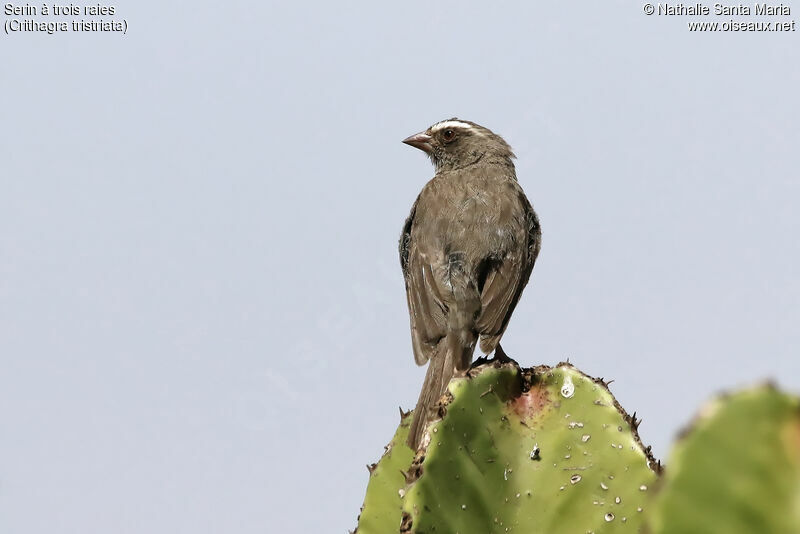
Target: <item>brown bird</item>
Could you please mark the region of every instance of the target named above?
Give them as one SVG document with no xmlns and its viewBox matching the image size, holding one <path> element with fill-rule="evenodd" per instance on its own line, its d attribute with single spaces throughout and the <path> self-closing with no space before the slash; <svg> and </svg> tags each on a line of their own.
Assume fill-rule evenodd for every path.
<svg viewBox="0 0 800 534">
<path fill-rule="evenodd" d="M 438 123 L 402 141 L 425 152 L 435 166 L 435 175 L 423 188 L 412 208 L 401 235 L 399 249 L 409 308 L 413 351 L 418 366 L 430 362 L 416 407 L 408 439 L 409 446 L 418 449 L 425 425 L 454 373 L 468 369 L 478 339 L 482 353 L 505 357 L 499 342 L 531 273 L 540 248 L 541 232 L 537 216 L 517 181 L 511 148 L 500 136 L 475 123 L 453 118 Z"/>
</svg>

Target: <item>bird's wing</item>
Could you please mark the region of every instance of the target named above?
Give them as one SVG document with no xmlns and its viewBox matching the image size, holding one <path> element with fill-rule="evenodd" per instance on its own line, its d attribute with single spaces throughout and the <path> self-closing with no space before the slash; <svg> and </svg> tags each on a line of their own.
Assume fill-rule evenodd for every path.
<svg viewBox="0 0 800 534">
<path fill-rule="evenodd" d="M 405 281 L 411 328 L 413 350 L 416 363 L 421 366 L 434 356 L 438 342 L 446 335 L 446 308 L 434 278 L 430 264 L 421 256 L 412 236 L 413 222 L 416 210 L 416 201 L 401 233 L 399 248 L 400 260 Z"/>
<path fill-rule="evenodd" d="M 481 312 L 476 322 L 476 329 L 481 335 L 481 348 L 486 354 L 494 349 L 505 329 L 523 290 L 528 281 L 541 246 L 541 232 L 537 216 L 524 194 L 520 191 L 520 199 L 525 210 L 527 231 L 527 246 L 519 252 L 507 255 L 502 260 L 491 263 L 492 267 L 486 278 L 481 291 Z"/>
</svg>

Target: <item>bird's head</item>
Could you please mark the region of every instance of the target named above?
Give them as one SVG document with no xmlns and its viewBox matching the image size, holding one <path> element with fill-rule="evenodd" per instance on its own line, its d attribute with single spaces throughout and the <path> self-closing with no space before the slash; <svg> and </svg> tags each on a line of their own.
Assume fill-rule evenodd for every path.
<svg viewBox="0 0 800 534">
<path fill-rule="evenodd" d="M 430 158 L 438 172 L 452 170 L 464 167 L 482 160 L 495 159 L 506 160 L 511 165 L 511 159 L 515 157 L 510 147 L 503 138 L 484 127 L 472 122 L 453 118 L 436 123 L 424 131 L 406 138 L 403 142 L 424 151 Z"/>
</svg>

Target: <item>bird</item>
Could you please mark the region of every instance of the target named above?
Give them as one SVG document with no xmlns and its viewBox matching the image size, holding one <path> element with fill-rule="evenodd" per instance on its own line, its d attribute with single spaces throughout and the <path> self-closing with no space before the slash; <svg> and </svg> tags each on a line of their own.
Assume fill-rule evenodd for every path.
<svg viewBox="0 0 800 534">
<path fill-rule="evenodd" d="M 451 378 L 470 367 L 476 343 L 487 356 L 494 351 L 497 359 L 508 359 L 499 343 L 529 278 L 541 247 L 541 230 L 538 216 L 517 180 L 512 149 L 502 137 L 474 122 L 452 118 L 435 123 L 427 129 L 404 139 L 403 143 L 421 150 L 430 158 L 436 172 L 419 193 L 404 224 L 399 242 L 399 252 L 409 311 L 412 346 L 415 363 L 428 366 L 406 442 L 414 451 L 420 447 L 425 426 L 430 419 Z"/>
</svg>

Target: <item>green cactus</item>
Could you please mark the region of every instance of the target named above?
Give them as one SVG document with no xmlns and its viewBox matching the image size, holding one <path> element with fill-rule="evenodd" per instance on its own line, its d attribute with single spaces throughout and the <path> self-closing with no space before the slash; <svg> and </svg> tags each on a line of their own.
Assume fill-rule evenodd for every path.
<svg viewBox="0 0 800 534">
<path fill-rule="evenodd" d="M 426 438 L 408 473 L 408 486 L 402 473 L 397 479 L 396 495 L 402 495 L 402 527 L 399 513 L 379 529 L 361 519 L 358 534 L 397 532 L 453 533 L 488 532 L 597 532 L 636 531 L 641 523 L 647 489 L 656 481 L 658 466 L 638 439 L 635 420 L 623 412 L 601 380 L 593 380 L 566 363 L 553 368 L 542 366 L 523 373 L 514 363 L 477 366 L 465 377 L 452 380 L 449 387 L 450 400 L 443 407 L 444 417 L 428 426 Z"/>
<path fill-rule="evenodd" d="M 365 533 L 386 533 L 398 531 L 402 504 L 401 498 L 406 484 L 406 477 L 404 473 L 409 467 L 415 454 L 406 444 L 411 419 L 410 414 L 401 410 L 401 422 L 395 434 L 390 443 L 386 445 L 384 454 L 378 463 L 368 466 L 370 477 L 367 489 L 367 493 L 359 519 L 359 532 Z"/>
<path fill-rule="evenodd" d="M 750 534 L 754 533 L 787 534 L 800 534 L 800 399 L 788 396 L 770 387 L 760 387 L 715 400 L 706 407 L 685 435 L 676 445 L 648 520 L 652 534 L 699 532 L 711 534 Z"/>
<path fill-rule="evenodd" d="M 530 534 L 644 532 L 651 534 L 707 533 L 712 534 L 800 534 L 800 400 L 765 386 L 721 397 L 707 406 L 676 446 L 664 478 L 658 476 L 662 470 L 638 438 L 636 417 L 627 416 L 600 379 L 591 379 L 568 364 L 522 370 L 514 363 L 491 362 L 475 366 L 466 376 L 452 380 L 439 410 L 440 418 L 428 424 L 421 449 L 415 455 L 405 444 L 410 418 L 404 413 L 401 425 L 380 462 L 370 467 L 371 477 L 357 532 L 361 534 L 411 533 L 476 534 L 515 532 Z"/>
</svg>

